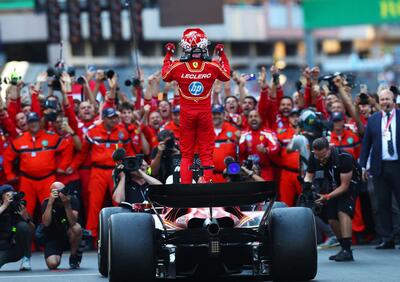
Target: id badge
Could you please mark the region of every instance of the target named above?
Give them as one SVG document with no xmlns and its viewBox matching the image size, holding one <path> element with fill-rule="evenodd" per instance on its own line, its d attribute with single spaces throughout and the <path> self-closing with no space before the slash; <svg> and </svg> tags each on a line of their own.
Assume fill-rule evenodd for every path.
<svg viewBox="0 0 400 282">
<path fill-rule="evenodd" d="M 36 157 L 37 153 L 36 155 L 36 152 L 32 152 L 31 155 L 31 157 Z"/>
<path fill-rule="evenodd" d="M 386 131 L 385 134 L 385 138 L 388 142 L 389 141 L 391 140 L 391 136 L 389 131 Z"/>
<path fill-rule="evenodd" d="M 110 148 L 110 143 L 106 143 L 106 148 Z"/>
</svg>

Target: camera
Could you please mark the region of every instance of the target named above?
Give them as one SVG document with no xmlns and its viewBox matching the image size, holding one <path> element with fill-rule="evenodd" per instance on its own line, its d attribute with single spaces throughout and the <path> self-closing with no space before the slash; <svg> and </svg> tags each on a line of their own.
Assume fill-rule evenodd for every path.
<svg viewBox="0 0 400 282">
<path fill-rule="evenodd" d="M 104 71 L 104 76 L 103 80 L 112 79 L 115 74 L 115 71 L 110 69 L 111 70 L 108 70 Z"/>
<path fill-rule="evenodd" d="M 11 74 L 9 78 L 5 78 L 3 79 L 4 83 L 13 85 L 17 85 L 20 80 L 23 78 L 17 74 L 15 70 L 14 70 Z"/>
<path fill-rule="evenodd" d="M 316 191 L 314 186 L 309 182 L 303 182 L 302 189 L 302 194 L 299 196 L 298 201 L 298 206 L 310 208 L 313 212 L 315 215 L 319 215 L 322 211 L 322 207 L 316 204 L 315 201 L 319 198 Z"/>
<path fill-rule="evenodd" d="M 159 142 L 161 142 L 167 139 L 167 138 L 169 139 L 165 142 L 166 150 L 172 150 L 175 146 L 175 137 L 172 131 L 168 130 L 161 130 L 163 131 L 159 132 L 157 137 Z"/>
<path fill-rule="evenodd" d="M 61 86 L 60 81 L 59 81 L 61 77 L 63 72 L 66 70 L 64 65 L 62 62 L 58 62 L 54 67 L 49 67 L 47 70 L 47 76 L 53 78 L 53 80 L 51 84 L 52 88 L 57 91 L 61 91 Z"/>
<path fill-rule="evenodd" d="M 79 76 L 76 81 L 77 81 L 78 84 L 83 85 L 85 84 L 85 78 L 83 76 Z"/>
<path fill-rule="evenodd" d="M 26 201 L 24 200 L 23 199 L 25 195 L 23 192 L 12 192 L 12 197 L 13 201 L 10 204 L 10 206 L 13 210 L 18 211 L 20 210 L 20 205 L 26 205 Z"/>
<path fill-rule="evenodd" d="M 63 187 L 62 189 L 58 190 L 58 192 L 63 194 L 63 195 L 67 196 L 69 195 L 71 191 L 70 186 L 66 185 L 68 186 Z"/>
<path fill-rule="evenodd" d="M 125 80 L 125 86 L 129 87 L 131 86 L 135 87 L 139 87 L 141 84 L 141 83 L 140 79 L 136 77 L 133 77 L 130 79 Z"/>
<path fill-rule="evenodd" d="M 131 172 L 139 170 L 141 165 L 143 161 L 143 155 L 137 155 L 134 157 L 125 157 L 123 161 L 124 171 L 125 172 Z"/>
</svg>

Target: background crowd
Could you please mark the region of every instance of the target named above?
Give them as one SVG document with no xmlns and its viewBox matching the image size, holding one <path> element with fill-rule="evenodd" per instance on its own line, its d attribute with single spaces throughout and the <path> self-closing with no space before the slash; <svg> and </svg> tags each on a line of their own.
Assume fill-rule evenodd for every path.
<svg viewBox="0 0 400 282">
<path fill-rule="evenodd" d="M 165 184 L 174 170 L 179 151 L 180 127 L 179 93 L 175 83 L 163 83 L 159 71 L 146 78 L 141 74 L 131 81 L 131 94 L 120 91 L 118 74 L 112 71 L 97 70 L 90 68 L 84 76 L 76 76 L 73 69 L 59 66 L 53 71 L 40 73 L 34 84 L 29 85 L 29 95 L 22 95 L 23 82 L 16 74 L 0 86 L 6 89 L 6 100 L 0 99 L 0 184 L 8 183 L 25 193 L 28 213 L 36 219 L 40 217 L 40 205 L 49 195 L 49 187 L 56 181 L 61 182 L 78 195 L 81 202 L 81 221 L 97 238 L 98 216 L 101 208 L 113 204 L 111 196 L 114 186 L 112 172 L 115 166 L 112 154 L 118 148 L 124 148 L 129 156 L 142 154 L 150 167 L 147 172 Z M 241 74 L 233 71 L 231 82 L 215 82 L 212 94 L 212 111 L 215 136 L 214 159 L 213 182 L 233 181 L 234 177 L 226 169 L 228 162 L 234 160 L 244 164 L 242 170 L 249 180 L 277 181 L 278 200 L 294 207 L 301 192 L 301 179 L 304 174 L 310 152 L 309 144 L 317 137 L 327 136 L 331 144 L 352 154 L 355 159 L 359 159 L 368 118 L 382 106 L 378 97 L 381 91 L 390 91 L 399 105 L 398 89 L 394 86 L 381 85 L 379 89 L 370 92 L 363 84 L 359 85 L 352 75 L 338 73 L 322 77 L 318 67 L 303 69 L 299 74 L 296 93 L 284 93 L 280 80 L 281 71 L 273 65 L 270 69 L 261 68 L 258 74 Z M 380 225 L 377 215 L 378 210 L 372 181 L 367 177 L 356 203 L 356 209 L 353 221 L 353 241 L 363 243 L 380 238 Z M 400 212 L 393 196 L 393 216 L 395 228 L 399 229 Z M 250 94 L 246 86 L 252 80 L 258 80 L 259 92 Z M 172 100 L 167 98 L 170 92 L 174 93 Z"/>
</svg>

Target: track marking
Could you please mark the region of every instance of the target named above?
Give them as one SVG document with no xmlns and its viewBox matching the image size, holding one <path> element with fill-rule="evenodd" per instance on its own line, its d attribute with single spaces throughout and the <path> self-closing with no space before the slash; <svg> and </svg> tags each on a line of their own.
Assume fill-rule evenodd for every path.
<svg viewBox="0 0 400 282">
<path fill-rule="evenodd" d="M 0 280 L 2 279 L 6 279 L 25 278 L 38 278 L 57 277 L 63 277 L 59 275 L 61 274 L 59 273 L 57 274 L 46 274 L 28 275 L 18 275 L 6 276 L 2 276 L 0 273 Z M 86 273 L 78 274 L 80 273 L 72 274 L 63 273 L 63 276 L 69 276 L 73 277 L 78 276 L 97 276 L 101 277 L 102 276 L 98 273 Z"/>
</svg>

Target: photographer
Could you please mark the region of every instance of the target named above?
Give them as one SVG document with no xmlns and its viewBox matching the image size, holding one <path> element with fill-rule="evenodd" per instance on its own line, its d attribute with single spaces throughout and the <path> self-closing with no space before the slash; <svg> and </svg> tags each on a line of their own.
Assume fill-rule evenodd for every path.
<svg viewBox="0 0 400 282">
<path fill-rule="evenodd" d="M 337 254 L 330 257 L 329 260 L 341 261 L 354 261 L 351 248 L 352 232 L 352 218 L 354 214 L 355 203 L 360 177 L 354 158 L 349 154 L 341 151 L 334 147 L 330 147 L 327 139 L 323 137 L 315 139 L 312 145 L 313 153 L 310 157 L 307 171 L 303 185 L 303 195 L 307 191 L 312 191 L 313 180 L 319 175 L 323 174 L 323 177 L 318 177 L 319 178 L 325 179 L 323 187 L 319 187 L 320 189 L 314 197 L 315 205 L 322 205 L 322 215 L 327 219 L 340 243 L 342 250 Z"/>
<path fill-rule="evenodd" d="M 180 153 L 179 148 L 176 146 L 174 134 L 168 130 L 163 130 L 157 135 L 159 143 L 157 147 L 153 149 L 151 157 L 151 167 L 152 175 L 158 178 L 162 183 L 166 183 L 168 176 L 172 175 L 177 164 Z"/>
<path fill-rule="evenodd" d="M 114 170 L 113 174 L 118 176 L 115 183 L 118 183 L 113 192 L 112 198 L 116 203 L 120 204 L 121 202 L 136 203 L 140 203 L 146 200 L 144 195 L 146 188 L 150 185 L 163 185 L 160 181 L 150 176 L 146 172 L 149 167 L 147 163 L 139 157 L 127 157 Z"/>
<path fill-rule="evenodd" d="M 39 226 L 36 232 L 36 237 L 40 244 L 44 244 L 44 253 L 47 266 L 51 270 L 56 269 L 60 265 L 62 253 L 69 247 L 71 254 L 69 258 L 69 264 L 71 269 L 79 269 L 82 256 L 78 254 L 78 250 L 82 237 L 82 229 L 80 225 L 77 221 L 79 214 L 79 201 L 75 196 L 69 195 L 69 192 L 61 182 L 55 182 L 50 186 L 51 192 L 48 199 L 44 200 L 42 207 L 43 214 L 42 217 L 42 225 Z"/>
<path fill-rule="evenodd" d="M 237 163 L 233 157 L 229 156 L 225 158 L 225 163 L 226 167 L 223 172 L 223 176 L 227 182 L 242 182 L 261 181 L 265 181 L 261 176 L 261 170 L 259 166 L 253 163 L 251 159 L 244 160 L 242 166 L 238 161 Z"/>
<path fill-rule="evenodd" d="M 21 271 L 26 270 L 31 270 L 31 264 L 30 260 L 31 254 L 31 245 L 32 235 L 35 227 L 25 207 L 22 203 L 23 194 L 15 192 L 12 186 L 8 185 L 2 185 L 0 188 L 0 197 L 1 195 L 0 204 L 0 269 L 5 263 L 16 262 L 22 258 L 20 269 Z"/>
</svg>

